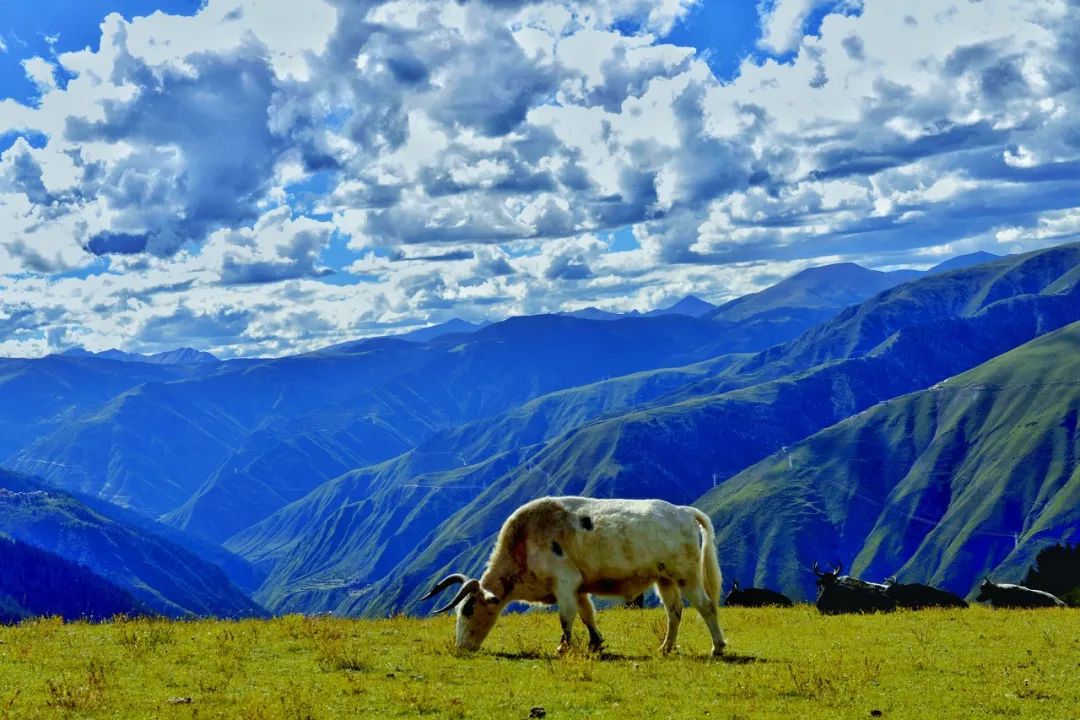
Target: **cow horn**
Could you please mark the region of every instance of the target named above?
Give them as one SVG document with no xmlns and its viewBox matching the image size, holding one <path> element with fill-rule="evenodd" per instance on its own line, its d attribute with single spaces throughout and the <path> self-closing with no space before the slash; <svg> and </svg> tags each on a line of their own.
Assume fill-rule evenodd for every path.
<svg viewBox="0 0 1080 720">
<path fill-rule="evenodd" d="M 447 576 L 441 580 L 434 586 L 432 590 L 419 599 L 421 602 L 432 598 L 443 590 L 451 585 L 458 583 L 465 583 L 470 579 L 460 573 L 456 573 Z"/>
<path fill-rule="evenodd" d="M 815 575 L 819 577 L 822 577 L 826 574 L 819 570 L 819 562 L 815 561 L 812 568 Z"/>
<path fill-rule="evenodd" d="M 451 601 L 445 605 L 434 610 L 434 614 L 441 613 L 454 607 L 462 601 L 467 596 L 476 592 L 480 589 L 479 581 L 475 579 L 470 579 L 465 582 Z"/>
<path fill-rule="evenodd" d="M 842 575 L 843 571 L 843 566 L 841 560 L 837 560 L 834 562 L 835 568 L 834 572 L 838 576 Z"/>
</svg>

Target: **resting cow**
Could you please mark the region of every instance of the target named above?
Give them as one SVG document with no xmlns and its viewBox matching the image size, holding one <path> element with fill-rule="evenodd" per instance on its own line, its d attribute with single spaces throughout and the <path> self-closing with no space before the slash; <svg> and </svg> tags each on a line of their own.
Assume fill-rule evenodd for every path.
<svg viewBox="0 0 1080 720">
<path fill-rule="evenodd" d="M 421 599 L 429 599 L 453 584 L 462 584 L 453 599 L 435 612 L 457 607 L 456 644 L 460 649 L 477 650 L 508 603 L 515 600 L 558 605 L 562 631 L 559 652 L 569 648 L 573 619 L 579 613 L 589 633 L 591 649 L 598 650 L 604 641 L 597 628 L 590 594 L 633 598 L 654 584 L 668 612 L 667 634 L 659 650 L 666 653 L 674 649 L 681 619 L 683 595 L 702 616 L 711 634 L 713 655 L 721 654 L 726 643 L 717 618 L 721 579 L 712 524 L 702 511 L 657 500 L 628 500 L 551 497 L 535 500 L 518 508 L 503 524 L 485 572 L 478 581 L 457 573 L 443 579 Z"/>
<path fill-rule="evenodd" d="M 736 580 L 732 589 L 724 599 L 725 606 L 759 607 L 777 606 L 784 607 L 792 607 L 793 603 L 788 597 L 778 592 L 762 588 L 753 587 L 742 589 Z"/>
<path fill-rule="evenodd" d="M 887 578 L 885 593 L 901 608 L 916 610 L 931 608 L 968 608 L 968 603 L 958 596 L 950 592 L 933 587 L 918 583 L 898 583 L 895 577 Z"/>
<path fill-rule="evenodd" d="M 817 577 L 818 593 L 816 607 L 824 614 L 887 612 L 895 610 L 896 603 L 884 593 L 883 586 L 842 575 L 842 565 L 837 562 L 832 572 L 822 572 L 815 561 L 813 571 Z"/>
<path fill-rule="evenodd" d="M 980 586 L 980 591 L 976 599 L 981 602 L 988 600 L 993 608 L 1024 608 L 1065 607 L 1065 603 L 1050 593 L 1018 585 L 994 583 L 987 577 Z"/>
</svg>

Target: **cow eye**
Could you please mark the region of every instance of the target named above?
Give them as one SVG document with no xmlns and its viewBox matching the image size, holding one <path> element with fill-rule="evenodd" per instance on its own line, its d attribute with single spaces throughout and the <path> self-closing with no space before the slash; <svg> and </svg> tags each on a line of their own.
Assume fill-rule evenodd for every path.
<svg viewBox="0 0 1080 720">
<path fill-rule="evenodd" d="M 469 597 L 464 603 L 461 610 L 462 615 L 466 617 L 470 617 L 473 615 L 475 602 L 473 597 Z"/>
</svg>

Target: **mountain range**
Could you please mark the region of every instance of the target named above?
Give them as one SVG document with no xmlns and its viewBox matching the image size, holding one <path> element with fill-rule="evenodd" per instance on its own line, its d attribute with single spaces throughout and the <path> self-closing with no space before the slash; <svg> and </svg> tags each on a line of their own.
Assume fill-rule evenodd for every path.
<svg viewBox="0 0 1080 720">
<path fill-rule="evenodd" d="M 660 312 L 619 315 L 595 311 L 513 318 L 484 326 L 455 321 L 402 336 L 361 340 L 282 359 L 150 362 L 84 354 L 0 361 L 0 398 L 26 405 L 21 415 L 0 411 L 1 462 L 45 489 L 52 525 L 82 524 L 72 502 L 123 528 L 168 542 L 204 565 L 224 567 L 229 597 L 132 595 L 156 612 L 206 614 L 331 611 L 352 614 L 423 611 L 415 590 L 439 572 L 478 570 L 504 517 L 518 504 L 544 493 L 663 498 L 708 509 L 722 536 L 724 571 L 808 597 L 807 562 L 841 556 L 860 572 L 939 582 L 966 594 L 974 574 L 990 570 L 1016 575 L 1045 541 L 1068 540 L 1065 525 L 1042 511 L 1047 528 L 1031 532 L 1023 525 L 982 526 L 980 516 L 956 523 L 979 532 L 949 536 L 952 516 L 924 510 L 942 501 L 940 488 L 921 475 L 936 438 L 867 430 L 879 443 L 819 439 L 906 401 L 999 363 L 1023 365 L 1029 381 L 1045 371 L 1032 358 L 1068 348 L 1080 317 L 1080 244 L 1001 258 L 987 254 L 957 257 L 927 271 L 875 272 L 850 263 L 810 268 L 755 294 L 715 306 L 692 296 Z M 849 469 L 845 487 L 889 508 L 902 501 L 890 494 L 898 486 L 925 522 L 904 526 L 836 495 L 825 480 L 844 461 L 856 469 L 903 464 L 913 480 L 891 486 Z M 980 486 L 992 508 L 1024 506 L 1050 471 L 1033 466 L 1028 453 L 992 491 Z M 975 406 L 950 405 L 967 429 L 982 410 L 1005 424 L 1038 422 L 1025 414 L 995 414 L 1008 401 L 1002 394 Z M 74 558 L 39 532 L 19 538 L 98 571 L 90 554 Z M 967 450 L 978 468 L 1000 445 L 993 443 Z M 1053 451 L 1063 472 L 1075 472 L 1075 453 Z M 1010 553 L 984 539 L 1014 533 Z M 789 464 L 800 469 L 798 485 L 773 469 Z M 132 580 L 102 571 L 102 577 L 126 591 Z M 0 533 L 10 524 L 26 523 L 18 513 L 0 517 Z M 791 501 L 793 517 L 773 512 L 774 503 Z M 917 537 L 920 529 L 941 534 L 943 545 Z M 1076 394 L 1068 384 L 1056 386 L 1066 405 Z M 821 518 L 798 512 L 798 507 L 827 508 Z M 805 520 L 806 537 L 783 530 Z"/>
<path fill-rule="evenodd" d="M 636 375 L 541 397 L 505 415 L 443 433 L 393 462 L 343 476 L 228 542 L 228 547 L 262 564 L 289 559 L 272 571 L 259 599 L 291 609 L 309 606 L 352 611 L 368 606 L 366 595 L 379 596 L 374 613 L 409 604 L 378 581 L 380 572 L 400 580 L 403 591 L 422 576 L 457 564 L 475 568 L 485 554 L 458 558 L 463 548 L 486 547 L 501 521 L 521 499 L 551 492 L 663 497 L 689 503 L 709 487 L 774 451 L 877 402 L 957 373 L 1078 316 L 1074 282 L 1063 295 L 1055 282 L 1077 267 L 1076 247 L 960 273 L 947 282 L 960 294 L 974 296 L 976 287 L 1003 286 L 1041 266 L 1053 267 L 1034 284 L 1016 283 L 1016 295 L 959 306 L 937 278 L 926 278 L 905 291 L 881 294 L 824 328 L 815 328 L 818 345 L 829 361 L 818 365 L 801 340 L 756 356 L 729 358 L 725 367 L 695 367 Z M 777 379 L 762 373 L 763 355 L 788 365 L 788 375 Z M 914 296 L 933 306 L 911 314 L 919 322 L 907 325 L 904 312 Z M 639 388 L 654 377 L 671 384 L 643 398 Z M 326 528 L 350 528 L 334 541 L 325 539 Z M 570 411 L 599 407 L 595 421 Z M 408 548 L 410 555 L 395 564 L 398 548 Z M 623 406 L 610 402 L 612 396 L 630 398 Z M 952 344 L 941 344 L 940 337 L 952 335 Z M 441 523 L 449 508 L 458 512 Z M 393 515 L 409 508 L 404 520 Z"/>
</svg>

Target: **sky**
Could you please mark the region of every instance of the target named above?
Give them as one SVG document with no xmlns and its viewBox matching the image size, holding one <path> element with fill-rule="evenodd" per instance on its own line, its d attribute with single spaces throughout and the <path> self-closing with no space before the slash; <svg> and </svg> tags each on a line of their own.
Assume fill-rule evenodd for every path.
<svg viewBox="0 0 1080 720">
<path fill-rule="evenodd" d="M 757 290 L 808 266 L 851 260 L 872 268 L 927 267 L 952 255 L 983 249 L 1003 255 L 1076 240 L 1080 222 L 1080 0 L 304 0 L 0 0 L 0 309 L 0 356 L 38 356 L 75 347 L 153 352 L 187 345 L 226 356 L 282 356 L 364 336 L 399 332 L 457 317 L 474 321 L 595 306 L 610 310 L 652 309 L 692 293 L 715 303 Z"/>
</svg>

